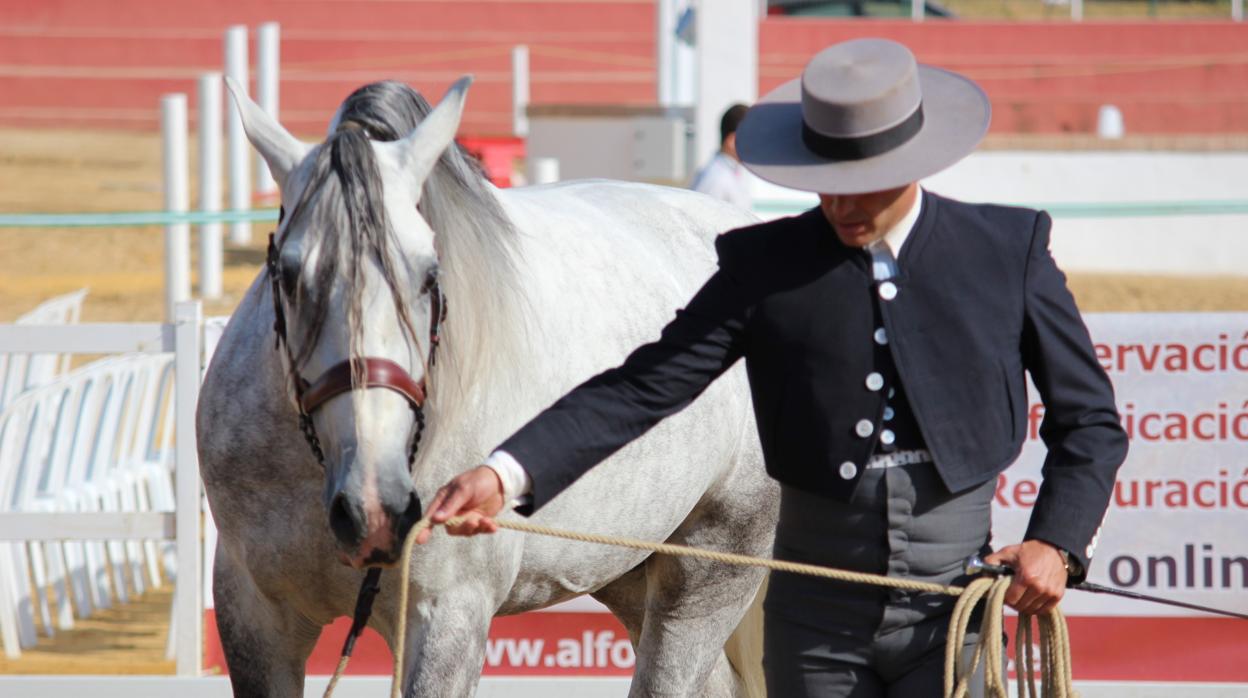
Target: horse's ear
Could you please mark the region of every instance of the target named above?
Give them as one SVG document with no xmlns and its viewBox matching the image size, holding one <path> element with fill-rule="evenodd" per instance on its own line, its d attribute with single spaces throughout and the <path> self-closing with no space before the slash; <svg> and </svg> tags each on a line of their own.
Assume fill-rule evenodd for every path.
<svg viewBox="0 0 1248 698">
<path fill-rule="evenodd" d="M 306 156 L 312 146 L 299 141 L 271 116 L 250 99 L 241 86 L 230 77 L 225 77 L 227 86 L 239 111 L 248 139 L 265 160 L 277 184 L 284 188 L 287 176 Z"/>
<path fill-rule="evenodd" d="M 453 141 L 460 122 L 468 88 L 472 81 L 472 76 L 464 76 L 451 85 L 443 99 L 431 113 L 406 137 L 389 145 L 397 151 L 398 163 L 417 195 L 442 154 Z"/>
</svg>

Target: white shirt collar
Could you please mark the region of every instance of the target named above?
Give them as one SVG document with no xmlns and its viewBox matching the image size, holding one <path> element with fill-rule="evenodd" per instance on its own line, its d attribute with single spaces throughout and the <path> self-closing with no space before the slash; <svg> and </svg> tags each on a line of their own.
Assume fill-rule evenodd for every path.
<svg viewBox="0 0 1248 698">
<path fill-rule="evenodd" d="M 913 231 L 921 212 L 923 195 L 923 189 L 919 187 L 914 202 L 905 215 L 877 241 L 868 246 L 873 252 L 875 247 L 881 244 L 887 245 L 889 251 L 894 259 L 899 259 L 903 245 Z"/>
</svg>

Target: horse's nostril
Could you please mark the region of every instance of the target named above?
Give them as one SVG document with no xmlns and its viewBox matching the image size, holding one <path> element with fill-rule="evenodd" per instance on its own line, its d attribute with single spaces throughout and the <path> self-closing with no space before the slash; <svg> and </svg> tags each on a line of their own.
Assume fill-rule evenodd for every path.
<svg viewBox="0 0 1248 698">
<path fill-rule="evenodd" d="M 349 503 L 346 496 L 340 493 L 334 497 L 330 507 L 329 514 L 330 526 L 336 538 L 342 543 L 348 545 L 356 545 L 364 536 L 364 530 L 359 521 L 353 514 L 353 509 Z"/>
<path fill-rule="evenodd" d="M 397 528 L 396 532 L 400 539 L 404 539 L 410 530 L 422 517 L 422 507 L 420 499 L 416 492 L 412 491 L 409 496 L 407 505 L 405 509 L 398 518 Z"/>
</svg>

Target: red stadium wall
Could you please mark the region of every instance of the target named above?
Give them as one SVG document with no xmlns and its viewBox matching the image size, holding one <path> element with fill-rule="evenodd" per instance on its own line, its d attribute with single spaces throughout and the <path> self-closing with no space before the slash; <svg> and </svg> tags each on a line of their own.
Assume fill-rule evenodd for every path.
<svg viewBox="0 0 1248 698">
<path fill-rule="evenodd" d="M 1154 134 L 1248 133 L 1248 25 L 1227 22 L 1209 23 L 1127 22 L 1106 23 L 1007 23 L 863 21 L 854 22 L 776 18 L 763 22 L 760 32 L 760 90 L 766 91 L 799 72 L 809 56 L 831 43 L 854 37 L 879 36 L 895 39 L 911 47 L 921 61 L 960 72 L 980 82 L 992 100 L 994 112 L 992 131 L 1000 133 L 1095 133 L 1099 105 L 1114 104 L 1122 111 L 1127 132 Z"/>
<path fill-rule="evenodd" d="M 119 126 L 156 130 L 158 95 L 176 90 L 193 94 L 197 74 L 221 68 L 222 34 L 226 26 L 277 20 L 282 24 L 282 118 L 295 129 L 319 131 L 342 98 L 356 85 L 382 78 L 399 78 L 435 97 L 461 73 L 476 74 L 463 130 L 474 135 L 502 135 L 510 131 L 510 48 L 519 42 L 530 46 L 533 103 L 650 104 L 655 100 L 654 3 L 650 0 L 603 0 L 583 2 L 477 0 L 389 2 L 377 0 L 255 0 L 219 3 L 172 3 L 153 0 L 0 0 L 0 124 Z M 892 37 L 911 46 L 923 61 L 961 71 L 982 82 L 994 102 L 996 133 L 1092 132 L 1100 104 L 1113 103 L 1120 108 L 1131 133 L 1248 132 L 1248 26 L 1229 23 L 1009 23 L 874 21 L 771 17 L 762 22 L 760 34 L 760 80 L 763 91 L 796 74 L 816 50 L 841 39 L 868 35 Z"/>
</svg>

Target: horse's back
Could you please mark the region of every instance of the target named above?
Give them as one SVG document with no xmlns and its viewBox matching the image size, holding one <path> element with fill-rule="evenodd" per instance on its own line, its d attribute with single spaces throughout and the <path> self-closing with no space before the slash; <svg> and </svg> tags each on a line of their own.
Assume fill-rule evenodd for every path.
<svg viewBox="0 0 1248 698">
<path fill-rule="evenodd" d="M 524 240 L 522 265 L 533 282 L 528 289 L 537 308 L 560 308 L 565 321 L 553 326 L 549 323 L 543 328 L 581 346 L 588 337 L 598 339 L 581 348 L 601 352 L 585 358 L 596 365 L 618 361 L 641 341 L 654 338 L 678 307 L 684 305 L 715 269 L 714 239 L 718 234 L 758 221 L 751 213 L 699 193 L 670 187 L 605 180 L 585 180 L 505 191 L 500 198 Z"/>
</svg>

